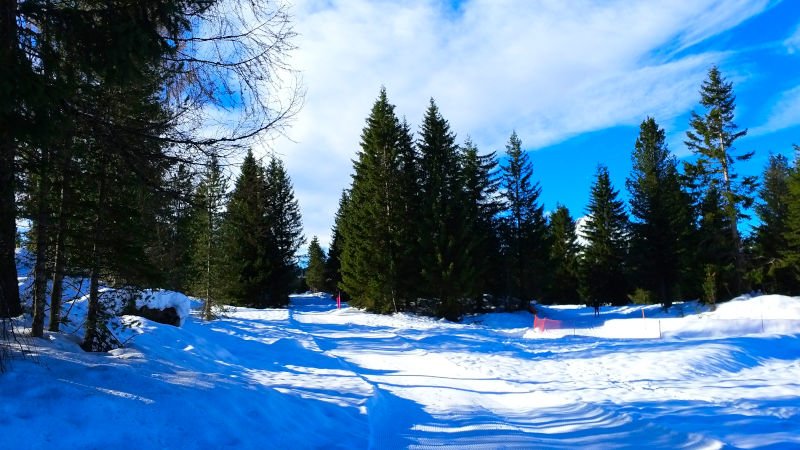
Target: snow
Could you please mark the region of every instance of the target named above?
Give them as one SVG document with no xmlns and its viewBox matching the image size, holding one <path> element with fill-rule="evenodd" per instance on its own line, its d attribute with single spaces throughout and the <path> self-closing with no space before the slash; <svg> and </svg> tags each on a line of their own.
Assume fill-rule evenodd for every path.
<svg viewBox="0 0 800 450">
<path fill-rule="evenodd" d="M 139 308 L 146 306 L 152 309 L 164 310 L 171 307 L 175 309 L 180 319 L 182 326 L 190 313 L 191 303 L 191 299 L 182 293 L 172 291 L 158 290 L 144 290 L 139 298 L 136 299 L 136 307 Z"/>
<path fill-rule="evenodd" d="M 800 303 L 795 298 L 778 295 L 766 295 L 753 298 L 749 296 L 743 296 L 722 304 L 715 311 L 705 314 L 718 319 L 745 319 L 762 318 L 772 320 L 796 320 L 800 319 Z"/>
<path fill-rule="evenodd" d="M 656 306 L 603 307 L 598 319 L 591 308 L 538 305 L 539 316 L 560 323 L 562 329 L 532 330 L 533 318 L 528 312 L 485 314 L 456 323 L 404 314 L 379 317 L 347 306 L 337 310 L 335 300 L 325 295 L 294 296 L 288 309 L 225 308 L 223 317 L 210 322 L 201 321 L 196 307 L 181 328 L 123 316 L 129 327 L 126 347 L 102 354 L 81 352 L 78 332 L 52 333 L 33 342 L 32 353 L 11 360 L 8 372 L 0 376 L 0 448 L 393 448 L 761 448 L 800 448 L 800 298 L 776 296 L 743 297 L 720 305 L 714 312 L 694 302 L 681 303 L 666 313 Z M 152 293 L 154 306 L 188 305 L 185 295 L 160 291 Z M 84 299 L 73 301 L 72 323 L 80 325 Z"/>
<path fill-rule="evenodd" d="M 800 301 L 796 298 L 778 295 L 756 296 L 745 296 L 723 303 L 714 311 L 696 302 L 679 302 L 666 313 L 657 305 L 642 306 L 602 307 L 601 317 L 595 318 L 592 309 L 578 306 L 537 306 L 544 325 L 526 330 L 524 336 L 531 339 L 542 338 L 550 339 L 568 336 L 586 336 L 608 339 L 629 339 L 731 337 L 772 333 L 787 334 L 800 333 Z"/>
</svg>

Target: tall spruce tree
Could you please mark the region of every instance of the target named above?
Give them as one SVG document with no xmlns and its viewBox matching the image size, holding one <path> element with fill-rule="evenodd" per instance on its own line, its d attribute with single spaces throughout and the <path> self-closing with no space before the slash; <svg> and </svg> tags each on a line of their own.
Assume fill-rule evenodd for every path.
<svg viewBox="0 0 800 450">
<path fill-rule="evenodd" d="M 70 217 L 74 207 L 73 201 L 76 197 L 74 187 L 77 183 L 72 160 L 73 152 L 71 148 L 66 148 L 60 155 L 60 160 L 56 162 L 58 175 L 55 181 L 54 215 L 53 222 L 55 226 L 52 246 L 53 260 L 51 299 L 50 304 L 50 317 L 48 329 L 52 332 L 58 332 L 62 321 L 61 311 L 64 282 L 69 261 L 70 251 L 67 244 L 73 241 L 69 235 L 71 222 Z"/>
<path fill-rule="evenodd" d="M 761 222 L 755 229 L 755 246 L 753 262 L 755 282 L 766 291 L 772 293 L 790 294 L 797 291 L 798 285 L 793 278 L 791 272 L 783 260 L 782 254 L 789 246 L 786 239 L 788 228 L 788 222 L 790 199 L 790 181 L 793 169 L 784 155 L 770 155 L 768 164 L 764 170 L 761 187 L 759 191 L 759 202 L 754 208 Z"/>
<path fill-rule="evenodd" d="M 507 293 L 519 300 L 517 308 L 525 308 L 532 297 L 542 295 L 547 281 L 546 273 L 548 249 L 547 236 L 547 223 L 544 213 L 544 207 L 539 201 L 541 190 L 539 183 L 532 180 L 533 169 L 527 154 L 521 149 L 521 140 L 513 131 L 506 146 L 506 164 L 502 166 L 503 171 L 501 189 L 505 212 L 502 229 L 507 269 Z"/>
<path fill-rule="evenodd" d="M 580 247 L 577 240 L 576 223 L 566 206 L 557 205 L 556 210 L 551 214 L 549 231 L 551 247 L 550 252 L 551 276 L 549 286 L 544 297 L 546 301 L 565 304 L 574 304 L 579 298 L 579 257 Z"/>
<path fill-rule="evenodd" d="M 202 178 L 195 191 L 193 202 L 190 227 L 191 237 L 190 271 L 189 289 L 191 293 L 204 299 L 203 318 L 207 320 L 213 319 L 213 307 L 222 297 L 220 278 L 224 258 L 222 254 L 222 230 L 227 187 L 227 179 L 222 172 L 222 168 L 217 157 L 212 154 L 207 163 Z"/>
<path fill-rule="evenodd" d="M 381 88 L 379 96 L 373 106 L 361 136 L 361 149 L 354 164 L 354 173 L 349 199 L 341 213 L 338 229 L 342 236 L 341 273 L 342 277 L 341 288 L 349 294 L 351 304 L 374 312 L 385 313 L 399 310 L 401 299 L 398 260 L 401 247 L 399 228 L 406 219 L 403 215 L 402 200 L 397 184 L 399 177 L 400 144 L 403 132 L 393 106 L 389 103 L 385 88 Z"/>
<path fill-rule="evenodd" d="M 618 199 L 618 192 L 612 187 L 607 167 L 600 165 L 597 170 L 596 179 L 591 189 L 591 196 L 587 211 L 587 217 L 584 232 L 587 243 L 583 253 L 582 264 L 582 287 L 585 296 L 590 302 L 611 303 L 617 305 L 626 304 L 628 288 L 625 273 L 625 263 L 627 255 L 628 221 L 623 202 Z"/>
<path fill-rule="evenodd" d="M 499 186 L 498 165 L 494 151 L 485 155 L 479 155 L 477 146 L 468 138 L 460 153 L 464 184 L 466 220 L 473 233 L 468 238 L 474 242 L 469 246 L 474 249 L 468 256 L 471 260 L 470 265 L 476 269 L 473 288 L 473 296 L 487 293 L 496 294 L 502 291 L 502 277 L 496 268 L 502 265 L 497 217 L 500 210 L 498 198 Z"/>
<path fill-rule="evenodd" d="M 180 162 L 175 168 L 169 167 L 165 168 L 160 184 L 165 195 L 153 196 L 152 207 L 156 211 L 149 218 L 155 221 L 150 226 L 156 230 L 147 248 L 148 257 L 153 260 L 161 274 L 159 285 L 168 289 L 185 292 L 190 289 L 191 273 L 191 250 L 192 232 L 191 228 L 192 216 L 191 198 L 194 192 L 193 180 L 194 175 L 186 163 Z"/>
<path fill-rule="evenodd" d="M 158 283 L 161 275 L 156 263 L 147 252 L 154 242 L 156 219 L 152 217 L 159 214 L 159 206 L 164 204 L 164 193 L 158 189 L 164 179 L 163 175 L 170 167 L 171 161 L 163 157 L 165 144 L 161 137 L 168 126 L 163 119 L 167 114 L 157 94 L 160 85 L 158 73 L 146 74 L 135 80 L 127 80 L 124 86 L 108 83 L 96 86 L 93 92 L 83 99 L 91 120 L 87 121 L 87 157 L 83 170 L 92 187 L 84 194 L 90 205 L 90 216 L 85 226 L 87 230 L 86 261 L 90 282 L 86 326 L 82 347 L 88 351 L 106 350 L 118 344 L 108 331 L 104 319 L 110 314 L 100 297 L 99 284 L 101 279 L 112 280 L 117 284 L 129 286 L 152 286 Z"/>
<path fill-rule="evenodd" d="M 341 285 L 342 281 L 341 268 L 341 259 L 343 244 L 343 239 L 340 231 L 343 218 L 349 198 L 348 190 L 344 190 L 340 198 L 333 226 L 331 232 L 331 241 L 325 268 L 327 287 L 332 293 L 336 291 L 337 295 L 341 295 Z"/>
<path fill-rule="evenodd" d="M 635 275 L 636 287 L 645 289 L 667 309 L 677 297 L 688 250 L 688 238 L 691 232 L 691 199 L 682 189 L 676 161 L 665 145 L 665 133 L 651 116 L 642 122 L 632 155 L 632 171 L 626 183 L 630 196 L 631 213 L 634 219 L 630 226 L 630 269 Z"/>
<path fill-rule="evenodd" d="M 459 150 L 449 124 L 443 117 L 432 98 L 424 116 L 417 143 L 420 169 L 421 221 L 425 233 L 420 234 L 420 266 L 423 279 L 423 293 L 436 301 L 438 316 L 453 320 L 459 319 L 463 312 L 463 303 L 469 295 L 474 294 L 473 282 L 477 270 L 468 256 L 474 251 L 474 243 L 469 238 L 472 232 L 466 219 L 465 200 L 459 157 Z"/>
<path fill-rule="evenodd" d="M 788 184 L 788 198 L 786 216 L 786 230 L 783 235 L 787 246 L 781 251 L 782 265 L 791 275 L 791 280 L 793 283 L 793 289 L 791 294 L 797 295 L 800 290 L 797 285 L 800 285 L 800 146 L 794 145 L 795 154 L 794 167 L 791 169 Z"/>
<path fill-rule="evenodd" d="M 705 198 L 706 205 L 718 204 L 730 227 L 713 231 L 717 233 L 729 232 L 732 247 L 729 253 L 733 256 L 732 291 L 741 292 L 744 288 L 745 264 L 741 237 L 739 229 L 739 219 L 746 216 L 742 213 L 754 203 L 752 194 L 756 185 L 756 178 L 751 176 L 740 177 L 735 168 L 735 162 L 748 160 L 753 156 L 753 152 L 736 154 L 734 142 L 747 134 L 747 130 L 740 130 L 734 122 L 735 98 L 731 81 L 727 83 L 717 67 L 713 66 L 709 71 L 707 79 L 703 82 L 700 92 L 701 98 L 700 103 L 705 111 L 703 116 L 693 111 L 690 122 L 691 129 L 687 131 L 685 144 L 696 156 L 695 162 L 686 165 L 688 175 L 702 179 L 705 186 L 704 197 L 713 194 L 720 197 L 716 199 Z"/>
<path fill-rule="evenodd" d="M 269 231 L 264 206 L 263 168 L 259 165 L 250 150 L 242 162 L 240 174 L 234 184 L 234 188 L 231 193 L 222 227 L 224 262 L 224 275 L 221 283 L 225 298 L 235 304 L 246 306 L 265 307 L 267 303 L 267 290 L 271 268 L 266 253 Z"/>
<path fill-rule="evenodd" d="M 419 186 L 421 177 L 417 151 L 414 144 L 413 133 L 409 124 L 404 118 L 400 124 L 398 143 L 398 157 L 397 188 L 399 192 L 398 207 L 402 218 L 399 223 L 395 223 L 396 236 L 396 268 L 398 292 L 398 309 L 404 311 L 409 310 L 418 296 L 422 283 L 419 266 L 420 244 L 419 237 L 422 232 L 421 225 L 421 196 Z"/>
<path fill-rule="evenodd" d="M 298 269 L 297 265 L 296 254 L 305 241 L 302 232 L 302 221 L 299 204 L 295 197 L 293 187 L 290 179 L 281 160 L 273 155 L 270 160 L 263 174 L 264 196 L 264 207 L 265 215 L 263 219 L 267 224 L 268 238 L 264 252 L 267 256 L 267 265 L 270 271 L 267 279 L 268 293 L 266 306 L 273 307 L 282 307 L 288 304 L 292 285 Z"/>
<path fill-rule="evenodd" d="M 732 238 L 733 234 L 730 230 L 733 225 L 722 202 L 722 197 L 716 187 L 712 185 L 705 190 L 695 208 L 699 215 L 696 235 L 694 239 L 696 243 L 695 262 L 696 270 L 702 274 L 713 274 L 713 278 L 706 276 L 702 282 L 709 286 L 713 284 L 716 297 L 732 297 L 736 294 L 739 283 L 735 264 L 736 256 L 735 252 L 736 248 Z M 703 298 L 707 301 L 712 301 L 705 293 Z M 708 288 L 704 288 L 704 292 L 708 292 Z"/>
<path fill-rule="evenodd" d="M 16 221 L 17 217 L 15 193 L 16 166 L 18 130 L 24 118 L 24 108 L 23 103 L 25 90 L 21 89 L 22 81 L 31 79 L 31 74 L 24 51 L 19 48 L 19 37 L 17 24 L 18 2 L 13 0 L 3 0 L 0 4 L 0 318 L 5 319 L 21 314 L 22 309 L 18 291 L 15 255 L 16 233 Z"/>
<path fill-rule="evenodd" d="M 306 269 L 306 282 L 311 291 L 318 292 L 324 291 L 326 287 L 325 278 L 325 269 L 326 257 L 324 252 L 320 245 L 316 236 L 314 236 L 311 241 L 308 248 L 308 265 Z"/>
</svg>

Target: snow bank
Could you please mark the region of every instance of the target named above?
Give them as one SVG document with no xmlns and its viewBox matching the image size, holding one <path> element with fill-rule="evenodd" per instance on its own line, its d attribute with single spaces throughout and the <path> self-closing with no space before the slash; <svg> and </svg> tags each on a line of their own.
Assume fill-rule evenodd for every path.
<svg viewBox="0 0 800 450">
<path fill-rule="evenodd" d="M 619 307 L 603 307 L 599 317 L 593 317 L 592 309 L 578 306 L 539 307 L 540 317 L 546 317 L 543 328 L 526 330 L 523 337 L 528 339 L 547 338 L 560 338 L 566 336 L 584 336 L 609 339 L 708 338 L 718 338 L 762 334 L 800 334 L 800 297 L 790 297 L 778 295 L 755 296 L 743 296 L 719 305 L 715 311 L 708 311 L 707 307 L 696 302 L 678 303 L 665 313 L 658 305 L 645 306 L 631 305 Z"/>
<path fill-rule="evenodd" d="M 136 305 L 137 309 L 145 306 L 152 309 L 164 310 L 171 307 L 175 309 L 180 319 L 181 326 L 183 325 L 187 317 L 189 317 L 191 308 L 191 299 L 183 293 L 161 290 L 148 290 L 143 291 L 141 296 L 136 301 Z"/>
<path fill-rule="evenodd" d="M 750 319 L 761 318 L 773 320 L 800 320 L 800 297 L 791 297 L 780 295 L 765 295 L 755 297 L 745 296 L 737 298 L 719 305 L 716 310 L 702 315 L 708 317 L 716 319 Z"/>
</svg>

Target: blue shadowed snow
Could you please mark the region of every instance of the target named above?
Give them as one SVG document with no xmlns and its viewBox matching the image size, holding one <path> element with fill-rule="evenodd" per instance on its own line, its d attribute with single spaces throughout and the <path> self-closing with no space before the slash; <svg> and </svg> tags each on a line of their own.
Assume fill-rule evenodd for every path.
<svg viewBox="0 0 800 450">
<path fill-rule="evenodd" d="M 403 314 L 376 316 L 346 306 L 336 310 L 336 300 L 326 295 L 294 296 L 287 310 L 226 309 L 219 319 L 206 323 L 193 314 L 180 328 L 129 318 L 131 340 L 128 347 L 105 354 L 82 353 L 76 335 L 54 333 L 39 341 L 31 357 L 12 360 L 9 372 L 0 376 L 0 403 L 5 410 L 0 426 L 0 448 L 264 448 L 640 448 L 800 447 L 800 335 L 795 332 L 736 333 L 740 325 L 764 318 L 800 319 L 800 299 L 776 296 L 736 299 L 709 313 L 693 303 L 667 313 L 648 306 L 643 320 L 640 307 L 604 308 L 599 320 L 585 307 L 539 307 L 540 316 L 581 327 L 567 332 L 533 330 L 529 312 L 477 315 L 460 324 Z M 646 338 L 647 323 L 669 322 L 673 334 L 662 339 Z M 74 322 L 84 313 L 85 299 L 72 302 Z M 176 293 L 155 293 L 154 303 L 163 303 Z"/>
</svg>

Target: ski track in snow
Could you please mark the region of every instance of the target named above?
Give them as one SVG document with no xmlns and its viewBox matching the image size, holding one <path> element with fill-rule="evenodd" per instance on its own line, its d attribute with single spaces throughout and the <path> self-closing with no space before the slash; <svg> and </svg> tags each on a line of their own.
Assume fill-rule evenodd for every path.
<svg viewBox="0 0 800 450">
<path fill-rule="evenodd" d="M 77 346 L 78 336 L 50 333 L 32 357 L 12 360 L 10 372 L 0 375 L 0 448 L 375 448 L 456 448 L 461 449 L 542 448 L 800 448 L 800 334 L 654 339 L 615 339 L 569 335 L 551 340 L 531 335 L 529 313 L 486 315 L 467 325 L 405 315 L 376 316 L 351 308 L 335 309 L 335 301 L 325 296 L 296 296 L 288 310 L 229 309 L 225 317 L 208 323 L 191 316 L 181 329 L 143 320 L 130 347 L 105 354 L 84 354 Z M 606 327 L 616 326 L 638 313 L 620 309 L 608 312 Z M 544 312 L 573 318 L 575 323 L 588 323 L 578 310 L 554 309 Z"/>
</svg>

